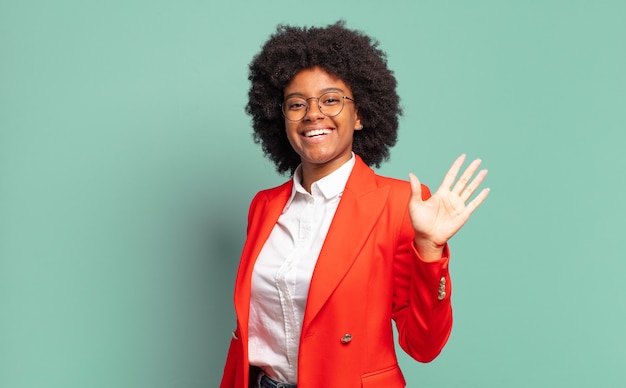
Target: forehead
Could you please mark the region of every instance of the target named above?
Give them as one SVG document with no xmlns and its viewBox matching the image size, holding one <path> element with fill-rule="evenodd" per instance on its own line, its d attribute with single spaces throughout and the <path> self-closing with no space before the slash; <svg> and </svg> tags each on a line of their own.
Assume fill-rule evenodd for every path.
<svg viewBox="0 0 626 388">
<path fill-rule="evenodd" d="M 299 71 L 285 88 L 284 93 L 285 96 L 292 95 L 315 96 L 330 91 L 338 91 L 346 93 L 350 93 L 351 91 L 347 84 L 339 78 L 319 67 L 314 67 Z"/>
</svg>

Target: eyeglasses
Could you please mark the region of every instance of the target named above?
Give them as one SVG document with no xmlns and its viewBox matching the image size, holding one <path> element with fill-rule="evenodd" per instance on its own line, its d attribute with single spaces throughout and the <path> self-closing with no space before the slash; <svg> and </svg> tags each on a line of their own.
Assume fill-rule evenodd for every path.
<svg viewBox="0 0 626 388">
<path fill-rule="evenodd" d="M 339 115 L 342 111 L 344 107 L 344 99 L 354 102 L 352 98 L 340 94 L 336 92 L 327 92 L 318 97 L 311 97 L 307 99 L 300 97 L 292 97 L 288 98 L 281 104 L 282 112 L 285 118 L 290 121 L 300 121 L 305 117 L 310 108 L 308 101 L 312 99 L 316 99 L 318 103 L 318 107 L 321 113 L 328 117 L 333 117 Z"/>
</svg>

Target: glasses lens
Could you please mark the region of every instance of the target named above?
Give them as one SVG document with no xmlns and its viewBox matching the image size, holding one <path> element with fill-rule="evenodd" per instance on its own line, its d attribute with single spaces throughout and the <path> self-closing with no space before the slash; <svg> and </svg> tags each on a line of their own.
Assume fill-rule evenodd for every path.
<svg viewBox="0 0 626 388">
<path fill-rule="evenodd" d="M 344 100 L 342 95 L 334 92 L 326 93 L 319 97 L 319 105 L 321 110 L 324 115 L 331 117 L 338 115 L 342 111 L 343 107 Z"/>
<path fill-rule="evenodd" d="M 291 121 L 300 121 L 305 117 L 309 109 L 309 106 L 310 100 L 317 100 L 318 106 L 322 114 L 331 117 L 337 116 L 342 111 L 344 104 L 343 96 L 339 93 L 333 92 L 322 94 L 319 98 L 309 98 L 308 100 L 300 97 L 293 97 L 286 99 L 282 105 L 282 110 L 285 118 Z"/>
<path fill-rule="evenodd" d="M 293 97 L 285 100 L 282 106 L 283 113 L 285 117 L 289 120 L 294 121 L 298 121 L 302 119 L 306 115 L 308 102 L 305 99 L 297 97 Z"/>
</svg>

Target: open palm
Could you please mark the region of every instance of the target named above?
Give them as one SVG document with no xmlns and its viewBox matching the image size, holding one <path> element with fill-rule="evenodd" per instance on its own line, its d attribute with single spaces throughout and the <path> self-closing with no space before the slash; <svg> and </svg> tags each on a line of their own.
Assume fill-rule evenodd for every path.
<svg viewBox="0 0 626 388">
<path fill-rule="evenodd" d="M 472 179 L 481 162 L 478 158 L 470 164 L 458 180 L 456 178 L 465 160 L 465 155 L 461 155 L 454 162 L 446 174 L 440 186 L 434 194 L 427 200 L 422 200 L 420 183 L 416 175 L 410 174 L 412 194 L 409 204 L 409 211 L 412 223 L 416 236 L 416 244 L 429 244 L 433 247 L 443 247 L 450 238 L 463 226 L 470 216 L 487 197 L 489 189 L 483 189 L 473 200 L 469 201 L 470 198 L 482 182 L 487 174 L 487 170 L 482 170 Z"/>
</svg>

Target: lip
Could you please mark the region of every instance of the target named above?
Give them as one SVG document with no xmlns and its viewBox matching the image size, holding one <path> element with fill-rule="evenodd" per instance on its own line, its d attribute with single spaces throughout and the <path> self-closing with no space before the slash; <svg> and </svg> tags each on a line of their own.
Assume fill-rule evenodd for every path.
<svg viewBox="0 0 626 388">
<path fill-rule="evenodd" d="M 301 137 L 302 136 L 308 139 L 313 139 L 325 136 L 330 134 L 335 129 L 333 128 L 328 127 L 324 126 L 325 127 L 308 127 L 304 129 L 301 133 Z"/>
</svg>

